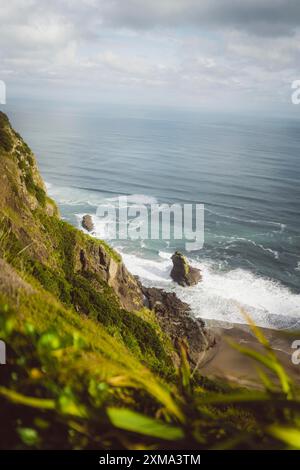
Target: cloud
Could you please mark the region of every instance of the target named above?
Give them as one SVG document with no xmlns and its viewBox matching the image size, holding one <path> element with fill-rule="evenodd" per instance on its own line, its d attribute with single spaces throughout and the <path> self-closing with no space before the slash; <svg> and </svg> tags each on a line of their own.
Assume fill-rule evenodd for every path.
<svg viewBox="0 0 300 470">
<path fill-rule="evenodd" d="M 257 98 L 273 103 L 282 101 L 289 91 L 289 83 L 297 77 L 300 52 L 300 0 L 101 0 L 11 0 L 1 5 L 0 16 L 0 79 L 7 80 L 8 88 L 15 82 L 23 83 L 35 90 L 37 83 L 65 83 L 67 87 L 75 84 L 100 92 L 126 97 L 136 94 L 143 100 L 160 103 L 166 100 L 176 103 L 189 102 L 196 104 L 210 101 L 220 103 L 224 99 L 237 102 Z"/>
<path fill-rule="evenodd" d="M 256 34 L 269 35 L 290 35 L 298 27 L 300 20 L 300 4 L 298 0 L 188 0 L 154 0 L 142 3 L 138 0 L 102 0 L 101 5 L 101 12 L 103 21 L 111 25 L 138 29 L 158 27 L 177 27 L 182 26 L 231 28 Z"/>
</svg>

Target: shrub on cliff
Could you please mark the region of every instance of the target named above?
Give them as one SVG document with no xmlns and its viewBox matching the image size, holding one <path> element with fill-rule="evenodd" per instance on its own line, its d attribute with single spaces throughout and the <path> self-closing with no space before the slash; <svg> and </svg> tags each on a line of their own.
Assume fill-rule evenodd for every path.
<svg viewBox="0 0 300 470">
<path fill-rule="evenodd" d="M 4 129 L 0 127 L 0 146 L 4 151 L 8 152 L 12 150 L 13 146 L 13 142 L 11 137 L 9 133 Z"/>
</svg>

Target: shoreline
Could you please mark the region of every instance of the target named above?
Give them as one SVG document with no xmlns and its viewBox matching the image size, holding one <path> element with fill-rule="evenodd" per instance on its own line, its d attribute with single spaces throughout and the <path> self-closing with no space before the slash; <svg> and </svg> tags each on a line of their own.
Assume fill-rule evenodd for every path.
<svg viewBox="0 0 300 470">
<path fill-rule="evenodd" d="M 239 384 L 247 387 L 262 388 L 261 382 L 257 370 L 258 362 L 244 355 L 232 347 L 226 340 L 230 340 L 259 352 L 264 352 L 264 349 L 255 337 L 247 324 L 224 322 L 217 320 L 209 320 L 197 317 L 192 313 L 191 304 L 185 301 L 175 292 L 160 286 L 155 285 L 150 287 L 144 284 L 144 279 L 132 271 L 123 258 L 124 254 L 119 247 L 117 249 L 125 266 L 138 281 L 146 301 L 145 305 L 155 312 L 156 317 L 162 328 L 172 339 L 175 349 L 182 338 L 186 338 L 189 344 L 189 358 L 192 369 L 198 369 L 203 376 L 218 378 Z M 300 331 L 292 333 L 287 337 L 288 329 L 277 330 L 263 327 L 258 327 L 265 334 L 278 358 L 293 379 L 300 384 L 299 371 L 299 366 L 293 365 L 291 358 L 295 350 L 290 347 L 294 339 L 300 339 Z M 91 236 L 95 236 L 95 229 L 92 216 L 89 214 L 84 215 L 78 228 L 85 231 Z M 188 291 L 192 286 L 184 286 L 184 291 Z M 178 364 L 180 360 L 178 356 L 175 360 Z M 199 268 L 190 267 L 200 272 Z M 269 376 L 272 380 L 272 372 Z"/>
<path fill-rule="evenodd" d="M 218 337 L 217 343 L 214 347 L 214 355 L 210 350 L 198 370 L 203 376 L 224 379 L 237 385 L 252 388 L 263 388 L 262 384 L 256 369 L 258 362 L 244 355 L 229 345 L 226 339 L 230 340 L 259 352 L 263 352 L 265 350 L 252 333 L 247 325 L 233 324 L 228 325 L 215 327 L 206 323 L 211 332 Z M 268 340 L 274 352 L 292 379 L 300 386 L 300 364 L 295 366 L 292 362 L 292 355 L 295 350 L 291 348 L 292 342 L 296 339 L 300 339 L 300 332 L 290 332 L 287 330 L 274 330 L 263 328 L 261 329 Z M 272 378 L 275 377 L 271 372 L 267 374 Z M 265 372 L 267 370 L 262 366 Z"/>
</svg>

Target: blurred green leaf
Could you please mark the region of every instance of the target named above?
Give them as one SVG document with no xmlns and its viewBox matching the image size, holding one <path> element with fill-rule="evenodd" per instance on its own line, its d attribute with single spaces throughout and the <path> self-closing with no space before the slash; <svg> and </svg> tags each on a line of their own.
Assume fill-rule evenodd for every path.
<svg viewBox="0 0 300 470">
<path fill-rule="evenodd" d="M 155 398 L 155 400 L 159 402 L 165 406 L 168 413 L 172 416 L 177 418 L 180 422 L 185 423 L 185 417 L 181 409 L 176 402 L 172 396 L 169 390 L 166 386 L 164 387 L 157 381 L 152 380 L 144 383 L 143 385 L 146 391 Z"/>
<path fill-rule="evenodd" d="M 274 391 L 276 390 L 275 383 L 274 385 L 270 378 L 261 367 L 257 366 L 256 365 L 256 369 L 258 374 L 260 378 L 262 383 L 267 391 L 275 392 Z"/>
<path fill-rule="evenodd" d="M 38 434 L 36 430 L 31 428 L 25 428 L 27 427 L 21 428 L 21 427 L 17 429 L 17 431 L 23 443 L 29 446 L 32 446 L 38 443 L 39 438 Z"/>
<path fill-rule="evenodd" d="M 191 375 L 190 365 L 188 360 L 187 353 L 187 347 L 185 343 L 181 341 L 180 348 L 181 357 L 180 372 L 181 384 L 184 391 L 189 394 L 191 391 L 190 385 Z"/>
<path fill-rule="evenodd" d="M 61 341 L 58 335 L 54 332 L 45 332 L 40 338 L 38 342 L 38 345 L 40 349 L 49 350 L 55 350 L 60 348 L 61 346 Z"/>
<path fill-rule="evenodd" d="M 275 373 L 278 377 L 280 381 L 283 392 L 287 395 L 288 399 L 292 397 L 291 380 L 281 364 L 277 360 L 275 357 L 270 357 L 259 352 L 253 349 L 243 346 L 242 346 L 237 343 L 227 339 L 227 342 L 234 348 L 243 354 L 253 359 L 262 364 L 269 369 Z"/>
<path fill-rule="evenodd" d="M 33 325 L 31 323 L 27 322 L 26 322 L 24 326 L 25 333 L 29 335 L 33 335 L 35 333 L 35 329 Z"/>
<path fill-rule="evenodd" d="M 253 333 L 256 337 L 259 342 L 269 351 L 271 351 L 272 350 L 269 342 L 265 336 L 262 331 L 255 323 L 252 319 L 250 315 L 242 308 L 240 308 L 241 311 L 251 329 Z"/>
<path fill-rule="evenodd" d="M 273 425 L 268 428 L 268 432 L 274 437 L 280 440 L 286 444 L 290 447 L 292 447 L 295 449 L 300 449 L 300 429 L 295 427 L 285 427 L 277 425 Z"/>
<path fill-rule="evenodd" d="M 85 347 L 86 347 L 86 342 L 82 336 L 79 332 L 75 331 L 73 334 L 73 346 L 77 349 L 81 349 Z"/>
<path fill-rule="evenodd" d="M 125 430 L 161 439 L 166 440 L 181 440 L 184 436 L 184 431 L 179 427 L 173 426 L 128 409 L 109 407 L 107 411 L 110 420 L 115 427 Z"/>
<path fill-rule="evenodd" d="M 286 393 L 288 398 L 293 398 L 292 382 L 290 378 L 286 372 L 284 368 L 279 361 L 276 355 L 269 342 L 262 331 L 255 323 L 252 319 L 250 315 L 242 308 L 241 309 L 242 313 L 249 325 L 253 333 L 257 339 L 266 351 L 267 355 L 265 356 L 269 359 L 272 364 L 274 373 L 278 376 L 283 390 L 285 394 Z"/>
<path fill-rule="evenodd" d="M 0 385 L 0 394 L 6 398 L 10 401 L 16 404 L 27 406 L 35 408 L 46 409 L 50 410 L 51 409 L 55 409 L 55 401 L 51 399 L 44 399 L 32 397 L 25 396 L 17 392 L 8 389 Z"/>
<path fill-rule="evenodd" d="M 58 407 L 61 413 L 79 417 L 85 417 L 87 416 L 87 412 L 84 406 L 80 404 L 78 404 L 75 398 L 72 393 L 69 389 L 65 389 L 63 393 L 59 396 L 58 403 Z"/>
<path fill-rule="evenodd" d="M 1 338 L 4 339 L 5 339 L 10 336 L 10 335 L 13 331 L 15 326 L 15 319 L 14 319 L 11 317 L 4 317 L 0 316 L 0 330 Z"/>
</svg>

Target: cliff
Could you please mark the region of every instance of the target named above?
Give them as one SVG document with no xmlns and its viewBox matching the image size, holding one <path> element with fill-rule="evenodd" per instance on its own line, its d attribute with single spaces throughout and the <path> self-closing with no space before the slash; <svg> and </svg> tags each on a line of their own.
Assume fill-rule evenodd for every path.
<svg viewBox="0 0 300 470">
<path fill-rule="evenodd" d="M 136 324 L 136 329 L 143 331 L 143 348 L 147 347 L 144 336 L 151 326 L 136 313 L 144 308 L 144 293 L 139 282 L 128 272 L 119 255 L 104 242 L 90 237 L 61 220 L 55 202 L 48 197 L 37 167 L 35 156 L 19 134 L 14 131 L 5 115 L 0 114 L 0 142 L 1 148 L 0 171 L 1 176 L 0 211 L 2 232 L 5 236 L 2 242 L 2 258 L 9 260 L 15 269 L 21 266 L 23 271 L 33 276 L 45 289 L 53 294 L 66 306 L 94 318 L 106 326 L 120 330 L 123 340 L 128 342 L 127 336 L 132 336 L 132 331 L 128 332 L 125 320 L 130 318 L 130 322 Z M 207 347 L 201 335 L 198 338 L 198 350 L 201 351 Z M 141 339 L 136 340 L 141 347 Z"/>
<path fill-rule="evenodd" d="M 175 374 L 173 363 L 174 349 L 171 341 L 162 330 L 154 314 L 144 306 L 144 296 L 140 284 L 127 270 L 118 254 L 102 241 L 94 239 L 61 220 L 55 202 L 49 198 L 37 167 L 35 156 L 19 134 L 12 128 L 6 115 L 0 113 L 0 339 L 5 341 L 7 348 L 7 365 L 1 369 L 0 384 L 0 413 L 7 425 L 7 432 L 0 445 L 10 447 L 25 439 L 18 430 L 18 422 L 26 421 L 26 409 L 15 410 L 16 403 L 11 394 L 22 402 L 25 395 L 33 395 L 37 399 L 51 396 L 58 414 L 85 415 L 74 396 L 79 389 L 86 402 L 96 401 L 105 396 L 110 383 L 117 388 L 110 393 L 113 403 L 133 402 L 133 393 L 116 391 L 125 386 L 132 387 L 136 396 L 140 394 L 161 395 L 163 400 L 169 399 L 162 381 Z M 50 436 L 58 421 L 54 417 L 46 434 Z M 44 402 L 41 401 L 40 413 L 44 413 Z M 60 446 L 60 440 L 57 436 L 55 444 Z M 11 411 L 16 418 L 10 420 Z M 69 440 L 65 436 L 63 446 Z"/>
<path fill-rule="evenodd" d="M 119 254 L 102 241 L 94 239 L 60 219 L 57 205 L 48 196 L 32 152 L 18 133 L 14 131 L 5 115 L 0 112 L 0 339 L 6 346 L 6 364 L 0 366 L 0 448 L 5 449 L 125 449 L 201 449 L 213 446 L 220 448 L 241 447 L 241 438 L 249 447 L 267 445 L 275 447 L 278 443 L 267 427 L 269 414 L 263 413 L 271 399 L 274 413 L 278 416 L 291 397 L 290 383 L 273 357 L 261 360 L 276 372 L 283 385 L 277 394 L 281 401 L 274 401 L 277 382 L 259 396 L 246 391 L 234 390 L 227 384 L 206 379 L 199 374 L 199 366 L 206 352 L 214 346 L 215 340 L 203 323 L 192 318 L 189 308 L 174 295 L 158 289 L 146 289 L 126 269 Z M 248 406 L 256 406 L 255 412 Z"/>
<path fill-rule="evenodd" d="M 38 171 L 35 158 L 32 152 L 23 140 L 12 128 L 6 116 L 1 113 L 0 118 L 0 140 L 1 158 L 0 162 L 1 182 L 0 202 L 2 223 L 9 230 L 10 246 L 10 251 L 20 252 L 26 250 L 26 262 L 33 265 L 35 276 L 39 277 L 39 271 L 53 273 L 53 277 L 62 277 L 64 281 L 76 274 L 86 272 L 97 275 L 100 280 L 112 286 L 123 307 L 131 310 L 141 308 L 143 304 L 143 299 L 141 291 L 135 279 L 126 269 L 119 256 L 103 242 L 91 239 L 60 220 L 56 204 L 47 196 L 44 184 Z M 57 292 L 61 295 L 69 295 L 61 292 L 57 285 Z"/>
</svg>

